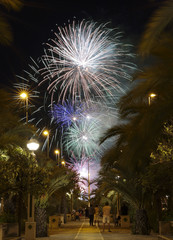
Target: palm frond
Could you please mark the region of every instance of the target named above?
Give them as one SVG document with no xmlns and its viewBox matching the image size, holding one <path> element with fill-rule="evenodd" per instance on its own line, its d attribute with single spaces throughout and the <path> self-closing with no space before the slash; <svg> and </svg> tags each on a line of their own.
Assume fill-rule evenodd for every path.
<svg viewBox="0 0 173 240">
<path fill-rule="evenodd" d="M 164 2 L 164 5 L 155 11 L 154 15 L 151 18 L 146 28 L 146 30 L 144 33 L 141 43 L 139 47 L 139 53 L 142 55 L 146 55 L 150 53 L 151 51 L 151 50 L 159 40 L 159 38 L 161 34 L 166 28 L 168 25 L 172 23 L 173 19 L 173 1 L 171 0 Z"/>
</svg>

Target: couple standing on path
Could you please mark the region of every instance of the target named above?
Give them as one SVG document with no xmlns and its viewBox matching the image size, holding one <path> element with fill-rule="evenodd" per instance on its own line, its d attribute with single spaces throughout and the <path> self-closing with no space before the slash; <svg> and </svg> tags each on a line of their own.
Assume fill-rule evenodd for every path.
<svg viewBox="0 0 173 240">
<path fill-rule="evenodd" d="M 103 233 L 105 229 L 105 224 L 108 223 L 108 231 L 111 232 L 110 227 L 110 213 L 111 207 L 110 207 L 108 202 L 106 202 L 104 207 L 103 208 Z M 89 209 L 89 212 L 90 226 L 93 226 L 93 221 L 95 221 L 95 225 L 97 221 L 98 225 L 99 227 L 99 209 L 97 204 L 95 208 L 92 206 L 92 203 Z"/>
</svg>

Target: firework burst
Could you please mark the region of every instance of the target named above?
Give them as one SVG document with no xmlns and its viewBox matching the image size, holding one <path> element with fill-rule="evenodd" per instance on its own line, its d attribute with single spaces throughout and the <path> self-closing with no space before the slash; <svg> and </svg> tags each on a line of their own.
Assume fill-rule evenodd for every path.
<svg viewBox="0 0 173 240">
<path fill-rule="evenodd" d="M 92 156 L 98 148 L 99 140 L 98 121 L 95 120 L 89 121 L 86 119 L 80 122 L 76 122 L 70 127 L 69 128 L 65 134 L 65 139 L 67 152 L 71 151 L 75 152 L 76 155 L 80 156 L 84 153 L 88 156 Z"/>
<path fill-rule="evenodd" d="M 71 104 L 68 100 L 61 105 L 62 104 L 53 104 L 53 106 L 51 110 L 52 119 L 56 122 L 57 126 L 64 128 L 70 127 L 73 122 L 78 121 L 81 119 L 83 111 L 84 111 L 83 104 L 79 103 L 79 102 L 74 105 L 75 104 Z"/>
<path fill-rule="evenodd" d="M 112 89 L 120 89 L 121 85 L 120 83 L 122 79 L 130 79 L 131 72 L 135 67 L 132 62 L 127 60 L 133 56 L 133 54 L 129 53 L 129 45 L 125 45 L 120 41 L 121 37 L 121 33 L 107 27 L 108 24 L 99 24 L 92 22 L 84 21 L 84 20 L 78 23 L 74 22 L 73 23 L 63 27 L 58 27 L 58 33 L 55 33 L 55 39 L 52 39 L 50 43 L 47 43 L 47 48 L 43 57 L 44 67 L 40 70 L 44 79 L 38 84 L 42 84 L 48 81 L 48 90 L 52 95 L 52 102 L 54 98 L 54 95 L 58 96 L 58 100 L 63 102 L 67 99 L 72 99 L 72 102 L 75 102 L 76 98 L 87 101 L 96 97 L 104 98 L 106 93 L 110 96 L 113 95 Z"/>
<path fill-rule="evenodd" d="M 87 156 L 94 157 L 96 158 L 101 156 L 106 149 L 108 149 L 108 142 L 111 147 L 110 141 L 105 141 L 104 143 L 100 145 L 99 142 L 101 137 L 108 128 L 113 125 L 118 117 L 116 113 L 116 109 L 114 108 L 109 108 L 105 105 L 100 103 L 95 103 L 94 107 L 88 109 L 86 108 L 84 112 L 82 112 L 81 118 L 71 124 L 64 134 L 64 144 L 68 153 L 74 152 L 76 156 L 81 157 L 84 153 L 86 157 Z"/>
<path fill-rule="evenodd" d="M 69 164 L 72 169 L 76 172 L 78 173 L 80 181 L 79 184 L 81 191 L 84 194 L 88 193 L 88 176 L 90 179 L 90 186 L 91 192 L 95 187 L 94 180 L 97 178 L 99 169 L 100 168 L 99 163 L 97 163 L 94 159 L 87 157 L 84 154 L 80 159 L 76 158 L 74 154 L 73 153 L 71 159 L 70 157 L 70 162 Z"/>
<path fill-rule="evenodd" d="M 100 138 L 106 129 L 112 126 L 112 118 L 114 123 L 117 117 L 115 108 L 110 110 L 117 100 L 117 93 L 121 95 L 123 91 L 117 92 L 122 86 L 122 79 L 131 79 L 131 74 L 134 70 L 137 67 L 127 60 L 134 56 L 129 51 L 129 45 L 126 45 L 121 42 L 121 34 L 112 29 L 108 28 L 108 24 L 100 24 L 92 22 L 83 21 L 79 23 L 73 23 L 63 27 L 59 27 L 54 39 L 51 40 L 47 45 L 44 56 L 36 61 L 32 60 L 28 71 L 25 70 L 26 78 L 20 77 L 21 80 L 26 80 L 22 87 L 25 88 L 35 85 L 36 92 L 39 98 L 35 105 L 36 109 L 33 113 L 30 119 L 38 128 L 38 132 L 41 134 L 45 127 L 49 129 L 51 133 L 50 138 L 51 138 L 50 145 L 54 142 L 60 141 L 62 146 L 70 153 L 75 152 L 76 156 L 81 157 L 84 152 L 88 156 L 101 156 L 107 147 L 106 141 L 101 147 L 99 143 Z"/>
</svg>

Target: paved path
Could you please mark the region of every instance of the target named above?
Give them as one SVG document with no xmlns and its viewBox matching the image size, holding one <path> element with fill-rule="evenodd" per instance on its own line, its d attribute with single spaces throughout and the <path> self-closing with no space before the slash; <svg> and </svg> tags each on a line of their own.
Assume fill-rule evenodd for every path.
<svg viewBox="0 0 173 240">
<path fill-rule="evenodd" d="M 102 226 L 99 228 L 95 226 L 89 226 L 89 224 L 88 220 L 82 219 L 79 223 L 79 221 L 74 222 L 69 222 L 63 225 L 60 229 L 56 230 L 51 230 L 50 232 L 50 236 L 45 238 L 37 238 L 37 240 L 154 240 L 158 239 L 157 235 L 144 236 L 142 235 L 132 235 L 129 229 L 123 229 L 113 228 L 113 225 L 111 229 L 112 232 L 108 232 L 108 228 L 107 230 L 106 228 L 104 234 L 102 231 Z"/>
</svg>

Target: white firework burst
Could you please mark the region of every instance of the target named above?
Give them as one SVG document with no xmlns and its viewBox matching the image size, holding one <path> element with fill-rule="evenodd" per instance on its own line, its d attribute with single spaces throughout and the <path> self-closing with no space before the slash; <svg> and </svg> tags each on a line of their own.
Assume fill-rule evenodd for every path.
<svg viewBox="0 0 173 240">
<path fill-rule="evenodd" d="M 48 81 L 48 90 L 52 95 L 52 99 L 54 98 L 54 94 L 58 95 L 59 101 L 64 101 L 69 98 L 75 101 L 76 97 L 86 101 L 98 97 L 104 98 L 107 95 L 113 95 L 112 90 L 116 90 L 121 88 L 120 82 L 124 79 L 131 79 L 131 72 L 136 67 L 129 58 L 135 56 L 129 52 L 129 45 L 121 43 L 121 33 L 107 27 L 109 24 L 100 24 L 83 20 L 79 23 L 73 22 L 73 23 L 63 27 L 58 27 L 58 33 L 55 33 L 55 39 L 53 39 L 47 44 L 48 48 L 45 50 L 45 54 L 43 57 L 44 66 L 41 70 L 44 79 L 38 84 L 42 84 L 46 81 Z"/>
</svg>

